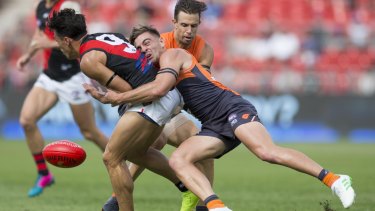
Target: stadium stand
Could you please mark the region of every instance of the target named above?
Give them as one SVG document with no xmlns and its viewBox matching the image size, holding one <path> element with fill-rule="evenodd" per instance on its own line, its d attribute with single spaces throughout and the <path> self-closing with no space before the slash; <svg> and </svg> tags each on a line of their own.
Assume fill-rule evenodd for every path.
<svg viewBox="0 0 375 211">
<path fill-rule="evenodd" d="M 233 88 L 249 94 L 267 92 L 277 93 L 339 95 L 351 94 L 358 95 L 371 95 L 375 93 L 374 81 L 375 61 L 375 2 L 370 0 L 282 0 L 278 1 L 264 0 L 238 0 L 232 1 L 208 0 L 209 10 L 205 14 L 200 32 L 214 47 L 216 55 L 214 66 L 215 76 Z M 173 14 L 172 9 L 176 1 L 164 0 L 153 1 L 113 0 L 106 1 L 92 0 L 79 0 L 88 19 L 90 32 L 103 31 L 117 31 L 128 35 L 132 26 L 143 23 L 149 23 L 164 31 L 171 29 L 170 21 Z M 16 6 L 14 10 L 16 15 L 1 19 L 3 23 L 12 22 L 11 26 L 2 31 L 0 41 L 1 64 L 0 69 L 0 89 L 24 89 L 37 74 L 30 70 L 23 73 L 13 71 L 15 67 L 15 60 L 25 46 L 32 32 L 34 21 L 32 10 L 26 10 L 32 6 L 20 0 L 11 2 Z M 33 69 L 40 64 L 35 58 L 29 68 Z M 3 7 L 2 11 L 10 10 Z M 10 19 L 14 21 L 5 21 Z"/>
</svg>

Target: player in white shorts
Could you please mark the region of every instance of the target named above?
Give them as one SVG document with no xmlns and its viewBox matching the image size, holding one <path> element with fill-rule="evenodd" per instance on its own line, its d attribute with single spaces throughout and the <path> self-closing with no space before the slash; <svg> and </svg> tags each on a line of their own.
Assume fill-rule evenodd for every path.
<svg viewBox="0 0 375 211">
<path fill-rule="evenodd" d="M 39 77 L 37 81 L 28 94 L 24 101 L 20 116 L 20 123 L 24 131 L 29 149 L 33 156 L 37 168 L 38 174 L 37 179 L 33 187 L 28 192 L 28 197 L 33 197 L 42 193 L 45 187 L 49 186 L 54 183 L 54 178 L 49 170 L 45 161 L 42 155 L 42 150 L 44 146 L 44 141 L 37 124 L 38 120 L 44 115 L 61 99 L 69 103 L 74 119 L 78 126 L 84 138 L 93 142 L 103 151 L 108 141 L 107 137 L 98 129 L 95 123 L 94 110 L 89 98 L 80 85 L 85 82 L 80 71 L 79 65 L 77 60 L 69 60 L 62 54 L 53 38 L 53 34 L 46 25 L 47 17 L 55 11 L 65 8 L 74 8 L 79 11 L 79 5 L 75 2 L 60 0 L 44 0 L 40 1 L 36 9 L 36 17 L 38 26 L 31 41 L 27 52 L 18 59 L 17 64 L 18 69 L 23 70 L 23 68 L 38 51 L 42 51 L 44 55 L 43 73 Z"/>
<path fill-rule="evenodd" d="M 83 83 L 91 83 L 90 79 L 85 76 L 82 72 L 78 72 L 69 79 L 61 82 L 54 80 L 50 78 L 44 73 L 40 74 L 38 78 L 34 84 L 34 87 L 38 87 L 43 89 L 49 92 L 57 94 L 58 99 L 62 101 L 62 102 L 66 102 L 72 105 L 78 105 L 88 103 L 91 101 L 91 97 L 87 94 L 82 86 Z"/>
</svg>

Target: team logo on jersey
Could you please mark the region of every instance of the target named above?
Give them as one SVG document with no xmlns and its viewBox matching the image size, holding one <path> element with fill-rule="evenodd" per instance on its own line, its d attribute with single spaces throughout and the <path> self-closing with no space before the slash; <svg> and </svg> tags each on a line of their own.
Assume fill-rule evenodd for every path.
<svg viewBox="0 0 375 211">
<path fill-rule="evenodd" d="M 61 70 L 65 71 L 73 67 L 72 66 L 71 64 L 61 64 L 60 68 L 61 66 Z"/>
<path fill-rule="evenodd" d="M 243 114 L 242 117 L 242 119 L 248 119 L 250 115 L 251 114 Z"/>
<path fill-rule="evenodd" d="M 136 62 L 136 68 L 139 69 L 145 74 L 149 71 L 152 65 L 151 61 L 148 61 L 147 58 L 146 58 L 144 53 L 141 53 L 139 57 Z"/>
<path fill-rule="evenodd" d="M 228 117 L 228 121 L 231 121 L 237 117 L 237 114 L 232 114 Z"/>
</svg>

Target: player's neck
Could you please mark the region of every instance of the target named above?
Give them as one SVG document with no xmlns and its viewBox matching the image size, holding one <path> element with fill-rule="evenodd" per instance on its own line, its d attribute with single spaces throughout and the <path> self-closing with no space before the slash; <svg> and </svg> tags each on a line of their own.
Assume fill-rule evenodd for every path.
<svg viewBox="0 0 375 211">
<path fill-rule="evenodd" d="M 177 42 L 177 43 L 179 47 L 180 48 L 185 49 L 189 49 L 191 45 L 192 44 L 186 44 L 179 42 Z"/>
</svg>

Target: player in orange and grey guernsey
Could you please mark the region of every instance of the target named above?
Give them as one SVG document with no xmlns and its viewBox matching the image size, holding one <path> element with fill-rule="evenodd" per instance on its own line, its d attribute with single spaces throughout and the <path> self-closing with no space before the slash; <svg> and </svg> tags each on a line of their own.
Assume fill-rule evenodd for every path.
<svg viewBox="0 0 375 211">
<path fill-rule="evenodd" d="M 46 20 L 54 11 L 58 11 L 64 8 L 73 8 L 79 12 L 80 8 L 78 2 L 59 0 L 41 0 L 36 9 L 36 16 L 38 28 L 36 29 L 27 51 L 17 61 L 17 68 L 22 71 L 27 64 L 37 52 L 43 51 L 44 59 L 43 71 L 40 75 L 24 101 L 19 119 L 26 137 L 26 141 L 37 167 L 38 175 L 35 183 L 28 193 L 28 197 L 34 197 L 39 195 L 43 192 L 44 188 L 53 184 L 54 179 L 42 155 L 42 150 L 44 146 L 44 141 L 41 133 L 38 127 L 37 123 L 40 118 L 55 106 L 59 99 L 69 103 L 74 119 L 85 139 L 93 141 L 103 152 L 108 141 L 107 137 L 99 130 L 95 123 L 94 110 L 90 97 L 80 85 L 90 80 L 82 74 L 77 60 L 70 60 L 66 58 L 58 48 L 58 44 L 53 39 L 54 34 L 46 25 Z"/>
<path fill-rule="evenodd" d="M 161 36 L 164 40 L 165 44 L 165 48 L 180 48 L 185 49 L 194 56 L 201 65 L 206 69 L 210 71 L 213 62 L 214 52 L 212 48 L 201 36 L 197 35 L 198 28 L 201 22 L 201 13 L 207 9 L 206 3 L 194 0 L 179 0 L 176 4 L 174 9 L 173 30 L 169 32 L 161 34 Z M 157 149 L 162 149 L 167 144 L 177 147 L 185 140 L 199 132 L 198 128 L 192 120 L 193 116 L 185 112 L 180 112 L 173 117 L 170 122 L 165 125 L 161 137 L 154 143 L 153 147 Z M 214 164 L 213 159 L 209 159 L 206 161 L 202 162 L 202 168 L 212 184 L 213 183 L 214 169 Z M 117 202 L 115 196 L 111 196 L 103 207 L 103 211 L 117 211 Z M 144 168 L 134 164 L 130 164 L 129 167 L 130 172 L 134 180 L 140 175 Z M 185 207 L 189 209 L 192 205 L 182 204 L 181 211 L 186 211 Z M 202 201 L 197 208 L 197 210 L 206 210 Z M 186 203 L 188 200 L 183 200 L 182 202 Z M 192 202 L 197 204 L 197 201 Z"/>
</svg>

